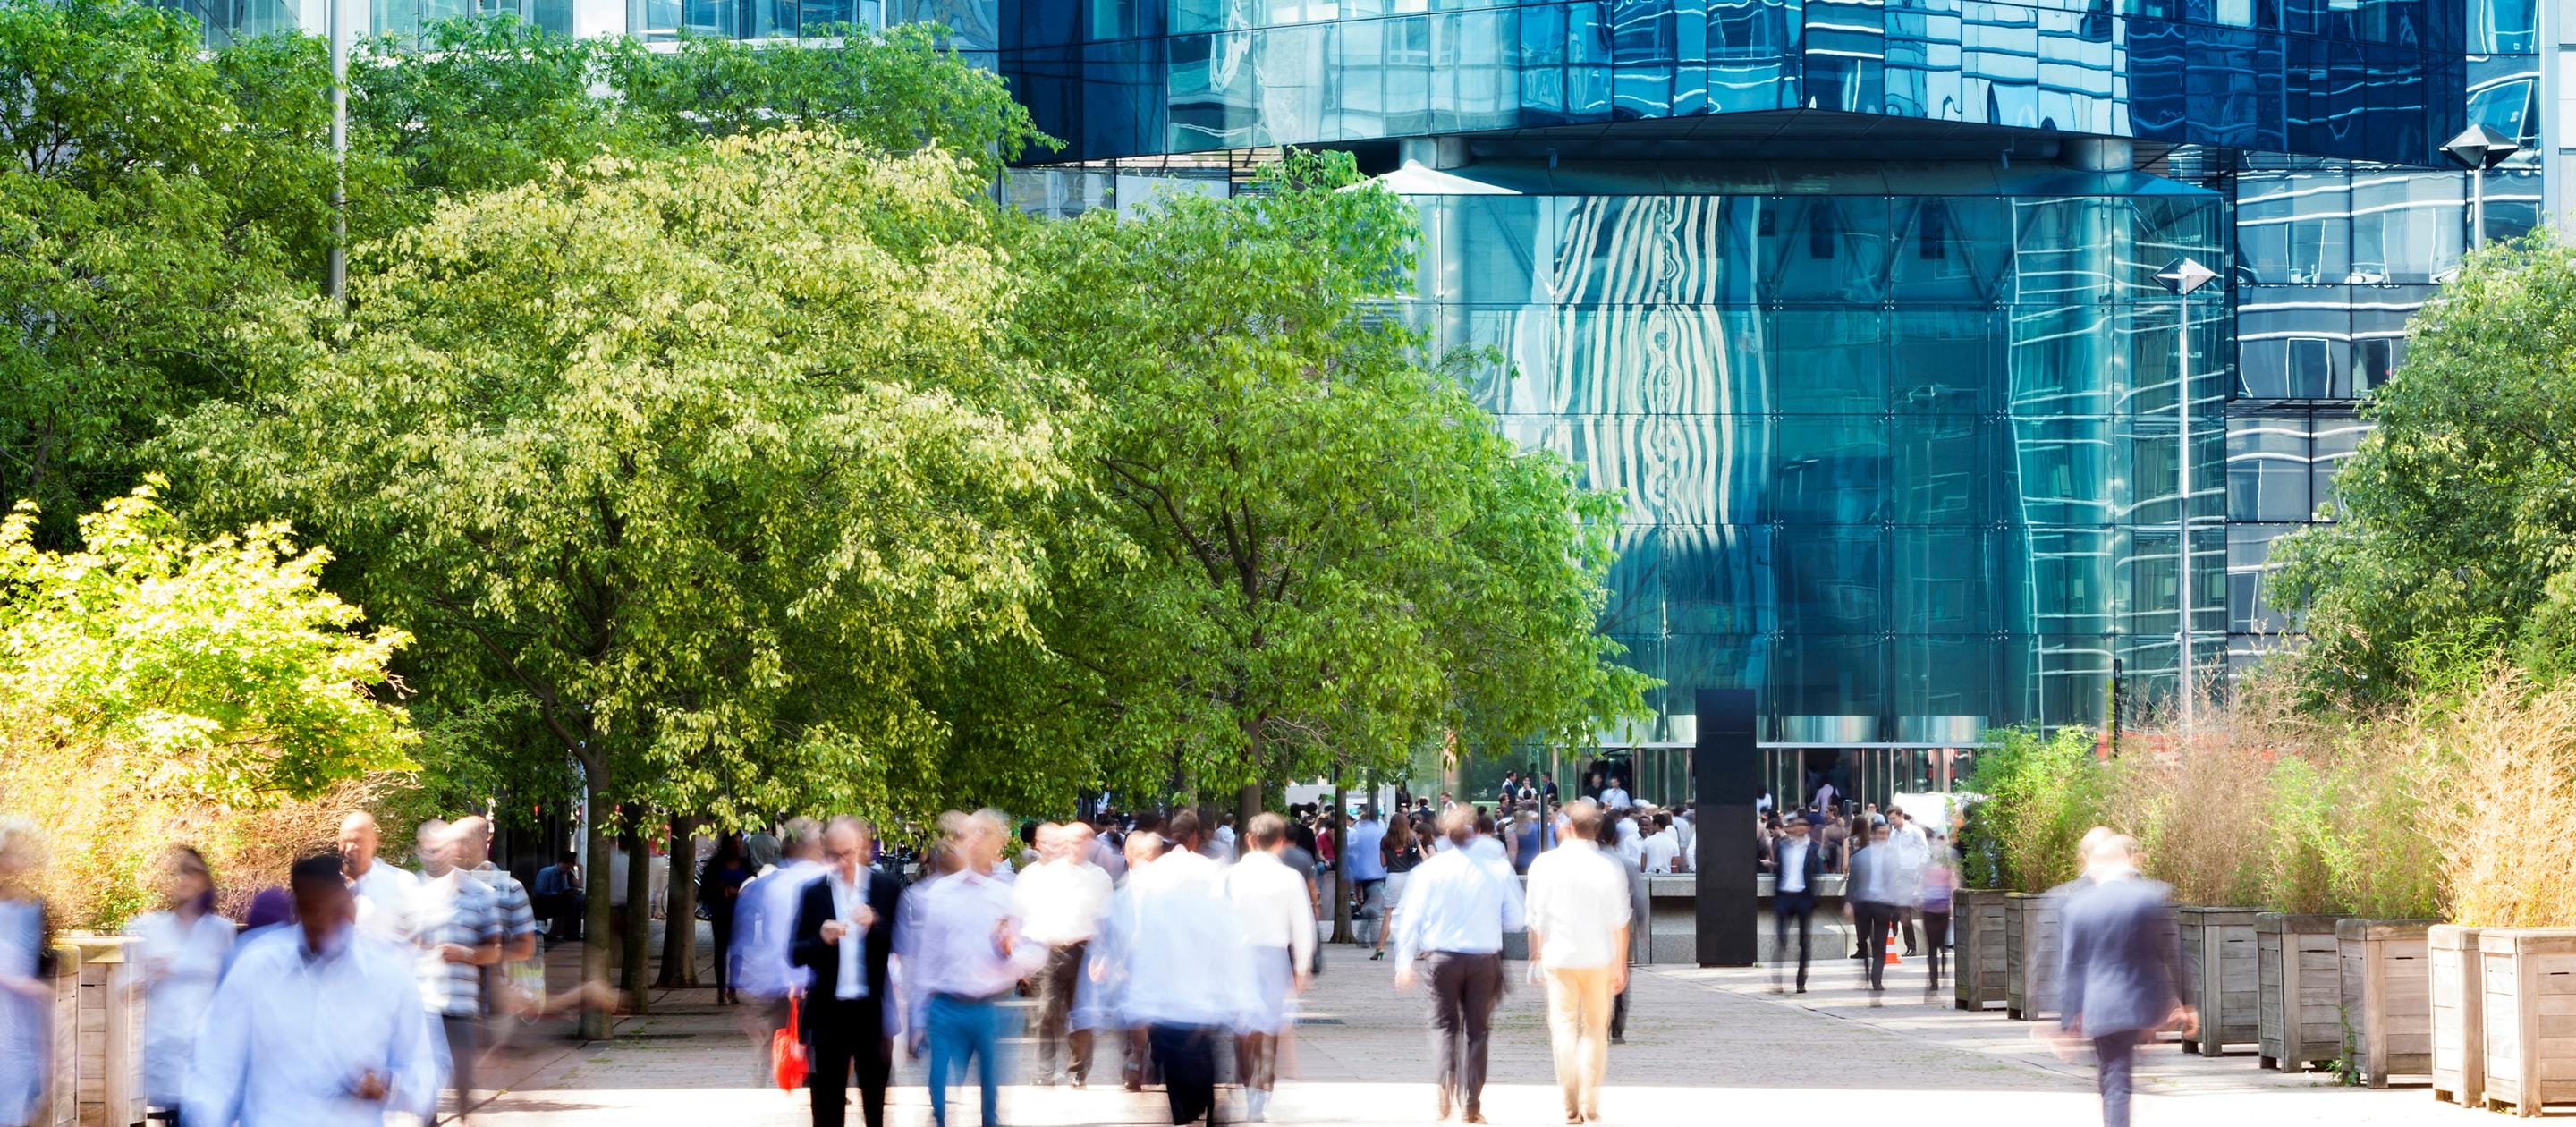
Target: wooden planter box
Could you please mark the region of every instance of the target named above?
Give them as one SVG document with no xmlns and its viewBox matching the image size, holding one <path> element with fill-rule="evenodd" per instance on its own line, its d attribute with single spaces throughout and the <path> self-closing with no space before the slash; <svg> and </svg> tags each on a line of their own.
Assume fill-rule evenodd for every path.
<svg viewBox="0 0 2576 1127">
<path fill-rule="evenodd" d="M 2336 916 L 2260 913 L 2256 922 L 2259 975 L 2258 1024 L 2260 1065 L 2286 1072 L 2302 1071 L 2312 1064 L 2331 1064 L 2342 1056 L 2342 1025 Z"/>
<path fill-rule="evenodd" d="M 75 1088 L 75 1065 L 80 998 L 79 957 L 76 949 L 61 945 L 55 949 L 54 999 L 47 1036 L 50 1056 L 44 1067 L 48 1077 L 45 1094 L 33 1123 L 42 1127 L 77 1127 L 77 1110 L 73 1096 Z"/>
<path fill-rule="evenodd" d="M 2185 970 L 2199 1018 L 2199 1035 L 2181 1040 L 2183 1050 L 2209 1057 L 2221 1056 L 2227 1045 L 2258 1045 L 2260 1040 L 2258 1016 L 2259 964 L 2254 924 L 2258 909 L 2182 905 L 2177 911 Z"/>
<path fill-rule="evenodd" d="M 2007 1003 L 2006 894 L 1998 890 L 1958 890 L 1953 893 L 1952 927 L 1955 950 L 1953 965 L 1955 1009 L 1984 1010 Z"/>
<path fill-rule="evenodd" d="M 2550 1104 L 2576 1104 L 2576 929 L 2485 929 L 2478 938 L 2484 1046 L 2483 1100 L 2488 1106 L 2512 1105 L 2521 1116 L 2537 1116 Z"/>
<path fill-rule="evenodd" d="M 2431 980 L 2427 932 L 2431 921 L 2381 921 L 2346 919 L 2337 924 L 2341 1009 L 2358 1071 L 2372 1088 L 2386 1088 L 2392 1075 L 2429 1075 L 2432 1071 Z"/>
<path fill-rule="evenodd" d="M 2035 894 L 2009 893 L 2006 899 L 2006 1013 L 2012 1020 L 2035 1021 L 2055 1016 L 2058 1004 L 2061 955 L 2062 893 Z"/>
<path fill-rule="evenodd" d="M 2437 1098 L 2472 1107 L 2483 1106 L 2483 1037 L 2479 950 L 2481 929 L 2441 923 L 2428 928 L 2429 997 L 2431 1014 L 2431 1083 Z"/>
<path fill-rule="evenodd" d="M 78 1019 L 73 1072 L 78 1127 L 128 1127 L 145 1121 L 146 1101 L 142 1079 L 144 1015 L 139 965 L 126 959 L 136 941 L 128 937 L 79 934 L 66 941 L 80 953 Z"/>
</svg>

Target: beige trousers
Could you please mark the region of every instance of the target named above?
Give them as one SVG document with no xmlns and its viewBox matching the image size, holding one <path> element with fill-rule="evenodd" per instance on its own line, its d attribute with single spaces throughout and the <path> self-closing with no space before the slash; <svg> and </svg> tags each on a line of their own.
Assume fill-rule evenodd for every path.
<svg viewBox="0 0 2576 1127">
<path fill-rule="evenodd" d="M 1545 970 L 1548 996 L 1548 1013 L 1555 1070 L 1568 1115 L 1598 1115 L 1600 1091 L 1607 1064 L 1608 1030 L 1613 1008 L 1612 965 L 1581 968 L 1553 968 Z"/>
</svg>

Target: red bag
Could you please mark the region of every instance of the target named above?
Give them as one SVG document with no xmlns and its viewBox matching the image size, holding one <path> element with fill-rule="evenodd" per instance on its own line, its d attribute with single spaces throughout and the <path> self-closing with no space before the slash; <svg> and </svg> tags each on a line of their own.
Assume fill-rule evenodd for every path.
<svg viewBox="0 0 2576 1127">
<path fill-rule="evenodd" d="M 773 1076 L 779 1089 L 791 1091 L 806 1084 L 810 1066 L 807 1050 L 800 1037 L 799 998 L 791 993 L 790 1012 L 786 1027 L 773 1033 L 770 1051 Z"/>
</svg>

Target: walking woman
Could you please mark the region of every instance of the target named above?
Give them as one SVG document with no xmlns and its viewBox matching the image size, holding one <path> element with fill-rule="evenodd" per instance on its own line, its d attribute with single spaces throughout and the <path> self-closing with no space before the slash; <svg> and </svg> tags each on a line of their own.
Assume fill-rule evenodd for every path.
<svg viewBox="0 0 2576 1127">
<path fill-rule="evenodd" d="M 1379 928 L 1372 960 L 1382 960 L 1388 935 L 1392 933 L 1397 911 L 1411 872 L 1425 858 L 1412 817 L 1400 815 L 1391 820 L 1381 846 L 1388 876 L 1384 887 L 1384 918 Z"/>
<path fill-rule="evenodd" d="M 128 927 L 138 942 L 145 995 L 144 1083 L 146 1099 L 155 1107 L 169 1109 L 175 1127 L 197 1041 L 237 933 L 233 923 L 214 912 L 215 888 L 206 859 L 194 848 L 175 844 L 164 854 L 157 878 L 163 909 L 137 918 Z"/>
<path fill-rule="evenodd" d="M 713 974 L 718 1005 L 739 1005 L 739 996 L 731 966 L 737 903 L 743 887 L 754 875 L 745 857 L 742 840 L 739 834 L 727 833 L 720 838 L 715 851 L 702 870 L 698 892 L 699 902 L 705 905 L 711 926 L 713 945 Z"/>
<path fill-rule="evenodd" d="M 42 865 L 42 850 L 33 825 L 18 818 L 0 818 L 0 1127 L 31 1127 L 43 1101 L 45 1078 L 49 1075 L 52 1038 L 48 1016 L 54 1007 L 47 918 L 34 884 Z"/>
</svg>

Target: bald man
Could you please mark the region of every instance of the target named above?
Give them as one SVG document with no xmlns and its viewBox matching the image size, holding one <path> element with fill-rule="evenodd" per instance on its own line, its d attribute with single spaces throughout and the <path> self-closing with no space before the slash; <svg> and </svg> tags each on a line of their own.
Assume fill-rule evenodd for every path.
<svg viewBox="0 0 2576 1127">
<path fill-rule="evenodd" d="M 357 897 L 356 923 L 361 932 L 409 944 L 415 931 L 414 904 L 418 881 L 413 874 L 377 860 L 381 834 L 374 818 L 364 811 L 347 814 L 340 826 L 338 840 L 344 876 Z"/>
</svg>

